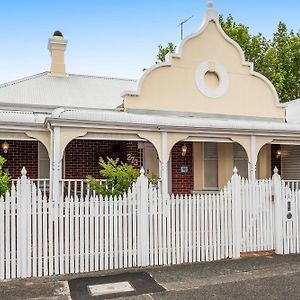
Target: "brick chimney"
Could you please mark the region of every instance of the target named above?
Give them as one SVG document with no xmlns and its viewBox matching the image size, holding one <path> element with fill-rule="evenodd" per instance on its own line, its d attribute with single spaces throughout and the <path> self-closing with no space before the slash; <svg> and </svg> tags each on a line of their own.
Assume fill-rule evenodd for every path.
<svg viewBox="0 0 300 300">
<path fill-rule="evenodd" d="M 59 31 L 55 31 L 53 35 L 48 41 L 48 48 L 50 52 L 51 56 L 51 61 L 50 76 L 62 77 L 66 77 L 67 75 L 65 69 L 64 58 L 64 54 L 67 44 L 67 40 L 64 39 L 63 34 Z"/>
</svg>

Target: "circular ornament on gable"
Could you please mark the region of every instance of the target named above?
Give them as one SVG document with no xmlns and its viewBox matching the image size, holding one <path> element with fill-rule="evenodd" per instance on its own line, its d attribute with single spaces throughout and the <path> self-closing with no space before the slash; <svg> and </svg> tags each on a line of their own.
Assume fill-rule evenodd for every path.
<svg viewBox="0 0 300 300">
<path fill-rule="evenodd" d="M 196 68 L 195 78 L 198 89 L 206 96 L 212 98 L 216 98 L 220 97 L 224 95 L 228 88 L 229 84 L 229 77 L 227 72 L 222 65 L 216 63 L 212 68 L 210 62 L 203 62 Z"/>
</svg>

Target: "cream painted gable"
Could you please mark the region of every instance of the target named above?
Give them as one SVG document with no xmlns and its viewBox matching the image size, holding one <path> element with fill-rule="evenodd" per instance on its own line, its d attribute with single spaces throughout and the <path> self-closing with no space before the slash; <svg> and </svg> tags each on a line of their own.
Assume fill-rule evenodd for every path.
<svg viewBox="0 0 300 300">
<path fill-rule="evenodd" d="M 253 64 L 245 62 L 244 55 L 240 47 L 224 33 L 219 24 L 219 15 L 210 7 L 205 14 L 204 21 L 199 31 L 182 41 L 177 54 L 170 55 L 167 62 L 154 66 L 145 73 L 139 83 L 137 91 L 131 91 L 123 94 L 125 111 L 149 113 L 151 112 L 204 114 L 248 117 L 269 118 L 284 121 L 285 117 L 285 109 L 279 102 L 277 94 L 273 86 L 267 78 L 253 71 Z"/>
</svg>

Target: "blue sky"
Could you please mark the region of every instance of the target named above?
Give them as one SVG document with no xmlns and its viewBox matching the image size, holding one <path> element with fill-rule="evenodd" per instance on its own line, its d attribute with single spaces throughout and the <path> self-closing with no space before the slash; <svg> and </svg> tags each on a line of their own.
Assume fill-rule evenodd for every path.
<svg viewBox="0 0 300 300">
<path fill-rule="evenodd" d="M 66 54 L 66 62 L 67 72 L 71 73 L 132 78 L 140 78 L 143 68 L 149 67 L 155 62 L 158 44 L 165 44 L 169 41 L 179 43 L 179 30 L 177 26 L 180 21 L 192 15 L 194 16 L 184 27 L 185 35 L 195 32 L 199 27 L 203 13 L 207 6 L 207 0 L 162 1 L 154 0 L 148 1 L 138 0 L 113 0 L 109 1 L 95 0 L 0 0 L 0 33 L 1 37 L 0 58 L 0 83 L 5 82 L 48 70 L 50 65 L 50 57 L 47 48 L 47 40 L 56 29 L 61 30 L 65 37 L 69 41 Z M 290 29 L 298 30 L 300 26 L 299 12 L 300 8 L 300 1 L 292 0 L 279 1 L 259 0 L 246 1 L 226 0 L 214 0 L 214 6 L 217 11 L 225 16 L 231 13 L 236 20 L 247 25 L 252 33 L 262 32 L 266 37 L 271 37 L 279 21 L 284 21 Z"/>
</svg>

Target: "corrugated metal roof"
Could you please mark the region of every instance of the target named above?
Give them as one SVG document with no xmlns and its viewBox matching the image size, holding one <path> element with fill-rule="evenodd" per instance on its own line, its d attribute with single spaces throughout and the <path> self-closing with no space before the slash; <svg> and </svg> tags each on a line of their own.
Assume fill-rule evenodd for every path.
<svg viewBox="0 0 300 300">
<path fill-rule="evenodd" d="M 206 118 L 202 117 L 188 117 L 168 116 L 137 114 L 125 112 L 109 111 L 102 111 L 78 109 L 67 109 L 52 115 L 52 118 L 81 121 L 86 121 L 97 122 L 127 124 L 135 125 L 138 129 L 140 125 L 149 125 L 159 127 L 165 126 L 172 127 L 190 128 L 214 128 L 236 130 L 265 131 L 280 131 L 288 133 L 295 133 L 299 134 L 300 130 L 300 124 L 290 124 L 282 122 L 269 121 L 253 120 L 253 121 L 238 119 L 211 118 L 211 117 Z"/>
<path fill-rule="evenodd" d="M 118 78 L 90 76 L 70 74 L 66 77 L 53 77 L 48 75 L 48 71 L 11 82 L 0 85 L 0 105 L 24 105 L 53 108 L 58 107 L 90 108 L 105 109 L 114 109 L 122 103 L 121 93 L 126 90 L 135 88 L 136 84 L 136 80 Z"/>
</svg>

